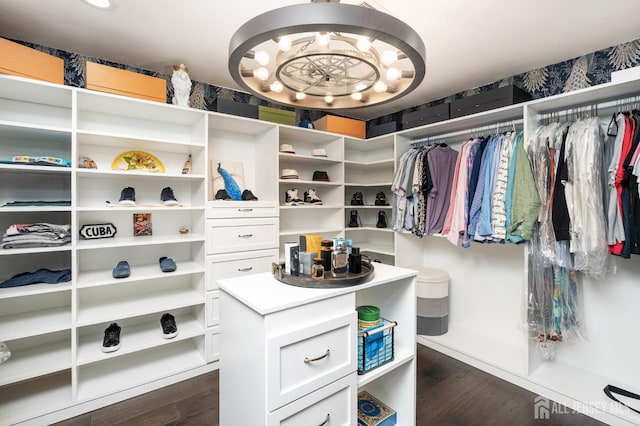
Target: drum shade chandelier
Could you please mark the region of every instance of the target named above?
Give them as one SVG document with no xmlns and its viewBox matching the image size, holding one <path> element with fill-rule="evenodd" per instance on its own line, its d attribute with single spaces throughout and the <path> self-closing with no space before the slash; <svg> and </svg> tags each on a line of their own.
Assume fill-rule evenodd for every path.
<svg viewBox="0 0 640 426">
<path fill-rule="evenodd" d="M 231 38 L 229 49 L 229 69 L 233 78 L 242 88 L 266 100 L 305 109 L 340 109 L 364 107 L 397 99 L 415 89 L 425 76 L 424 45 L 420 37 L 411 27 L 394 17 L 368 7 L 343 4 L 337 2 L 316 0 L 309 3 L 284 7 L 261 14 L 242 25 Z"/>
</svg>

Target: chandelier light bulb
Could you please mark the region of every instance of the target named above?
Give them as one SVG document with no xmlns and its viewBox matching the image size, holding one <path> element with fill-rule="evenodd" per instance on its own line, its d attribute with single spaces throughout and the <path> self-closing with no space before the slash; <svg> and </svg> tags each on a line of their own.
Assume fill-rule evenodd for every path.
<svg viewBox="0 0 640 426">
<path fill-rule="evenodd" d="M 387 50 L 382 53 L 381 60 L 384 65 L 388 66 L 392 64 L 399 59 L 396 51 L 388 50 Z"/>
<path fill-rule="evenodd" d="M 369 51 L 371 47 L 371 42 L 368 38 L 364 37 L 360 37 L 357 41 L 356 46 L 360 51 L 365 52 Z"/>
<path fill-rule="evenodd" d="M 255 52 L 255 59 L 260 65 L 264 66 L 268 65 L 270 61 L 270 57 L 269 53 L 263 50 L 262 50 Z"/>
<path fill-rule="evenodd" d="M 264 81 L 268 80 L 269 76 L 269 72 L 266 67 L 261 67 L 255 70 L 254 71 L 254 77 L 259 79 L 260 80 Z"/>
<path fill-rule="evenodd" d="M 283 88 L 283 86 L 281 82 L 276 80 L 272 83 L 271 83 L 269 87 L 271 91 L 278 93 L 282 92 Z"/>
<path fill-rule="evenodd" d="M 386 77 L 388 81 L 396 81 L 401 78 L 402 74 L 402 73 L 399 69 L 395 68 L 389 68 L 386 73 Z"/>
<path fill-rule="evenodd" d="M 295 96 L 296 100 L 304 100 L 306 96 L 307 95 L 303 92 L 296 92 Z"/>
<path fill-rule="evenodd" d="M 353 92 L 351 95 L 351 97 L 353 100 L 360 101 L 362 100 L 363 96 L 361 92 Z"/>
<path fill-rule="evenodd" d="M 324 99 L 327 104 L 331 104 L 333 102 L 334 98 L 331 94 L 329 94 L 325 96 Z"/>
<path fill-rule="evenodd" d="M 381 93 L 387 90 L 387 87 L 385 83 L 380 80 L 379 80 L 374 84 L 373 88 L 375 92 L 380 93 Z"/>
<path fill-rule="evenodd" d="M 321 32 L 316 35 L 316 43 L 321 46 L 326 46 L 329 44 L 330 40 L 330 34 L 326 32 Z"/>
<path fill-rule="evenodd" d="M 292 44 L 291 39 L 287 36 L 282 36 L 278 41 L 278 47 L 281 51 L 285 52 L 289 50 L 292 46 Z"/>
<path fill-rule="evenodd" d="M 355 90 L 360 92 L 363 91 L 367 88 L 367 85 L 363 83 L 360 83 L 355 86 Z"/>
</svg>

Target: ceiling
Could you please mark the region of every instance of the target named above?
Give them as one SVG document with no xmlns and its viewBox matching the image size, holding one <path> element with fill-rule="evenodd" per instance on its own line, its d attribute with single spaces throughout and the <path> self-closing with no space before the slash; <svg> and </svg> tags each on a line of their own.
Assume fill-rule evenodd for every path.
<svg viewBox="0 0 640 426">
<path fill-rule="evenodd" d="M 614 2 L 599 0 L 482 0 L 366 0 L 369 5 L 403 20 L 420 34 L 426 46 L 426 77 L 415 91 L 401 99 L 382 105 L 349 110 L 346 115 L 363 119 L 371 119 L 499 80 L 523 72 L 569 59 L 640 37 L 640 27 L 637 23 L 637 0 L 618 0 Z M 238 90 L 227 69 L 229 39 L 245 21 L 263 12 L 280 7 L 303 3 L 309 0 L 237 0 L 231 1 L 209 0 L 112 0 L 115 4 L 111 10 L 103 11 L 90 6 L 79 0 L 0 0 L 0 36 L 11 38 L 170 74 L 173 64 L 186 63 L 192 80 Z M 362 0 L 342 0 L 343 3 L 360 4 Z"/>
</svg>

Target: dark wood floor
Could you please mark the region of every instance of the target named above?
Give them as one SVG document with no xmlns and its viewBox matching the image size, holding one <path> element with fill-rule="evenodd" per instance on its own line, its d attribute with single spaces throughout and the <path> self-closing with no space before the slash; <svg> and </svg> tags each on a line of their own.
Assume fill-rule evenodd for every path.
<svg viewBox="0 0 640 426">
<path fill-rule="evenodd" d="M 550 420 L 534 420 L 534 394 L 430 349 L 418 344 L 417 357 L 417 425 L 510 425 L 584 425 L 593 426 L 602 424 L 589 417 L 578 414 L 551 414 Z M 216 371 L 155 391 L 61 422 L 59 426 L 173 425 L 189 426 L 218 425 L 218 372 Z"/>
</svg>

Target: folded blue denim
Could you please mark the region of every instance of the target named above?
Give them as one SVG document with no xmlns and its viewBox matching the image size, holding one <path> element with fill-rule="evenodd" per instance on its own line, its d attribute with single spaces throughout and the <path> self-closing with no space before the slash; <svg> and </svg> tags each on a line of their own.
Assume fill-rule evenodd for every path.
<svg viewBox="0 0 640 426">
<path fill-rule="evenodd" d="M 7 288 L 39 283 L 54 284 L 72 281 L 71 280 L 71 269 L 51 270 L 42 268 L 34 272 L 26 272 L 15 275 L 4 282 L 0 283 L 0 288 Z"/>
</svg>

